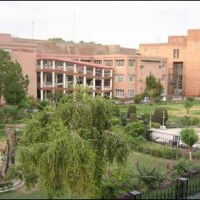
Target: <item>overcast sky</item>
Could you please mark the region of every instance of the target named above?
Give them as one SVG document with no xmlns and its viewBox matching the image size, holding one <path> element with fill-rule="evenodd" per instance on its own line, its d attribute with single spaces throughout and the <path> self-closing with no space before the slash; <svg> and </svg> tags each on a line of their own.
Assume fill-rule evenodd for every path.
<svg viewBox="0 0 200 200">
<path fill-rule="evenodd" d="M 200 29 L 200 2 L 196 1 L 168 1 L 159 1 L 161 2 L 147 1 L 138 2 L 132 1 L 98 1 L 90 2 L 85 1 L 81 2 L 77 1 L 31 1 L 33 2 L 25 1 L 0 1 L 0 33 L 7 33 L 11 34 L 15 37 L 42 39 L 46 39 L 54 37 L 60 37 L 66 40 L 71 40 L 78 42 L 81 40 L 88 42 L 92 41 L 96 43 L 107 44 L 118 44 L 124 47 L 138 48 L 140 43 L 148 43 L 167 42 L 168 35 L 187 35 L 187 29 Z"/>
</svg>

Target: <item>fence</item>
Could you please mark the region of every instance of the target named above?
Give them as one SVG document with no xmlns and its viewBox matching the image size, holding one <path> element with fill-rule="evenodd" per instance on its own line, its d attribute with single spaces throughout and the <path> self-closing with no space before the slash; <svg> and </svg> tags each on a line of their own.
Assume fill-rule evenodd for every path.
<svg viewBox="0 0 200 200">
<path fill-rule="evenodd" d="M 168 187 L 167 188 L 150 190 L 143 192 L 134 191 L 129 193 L 125 195 L 119 195 L 121 196 L 117 199 L 188 199 L 192 199 L 194 195 L 200 192 L 200 177 L 199 175 L 196 177 L 190 177 L 189 180 L 186 178 L 179 178 Z"/>
</svg>

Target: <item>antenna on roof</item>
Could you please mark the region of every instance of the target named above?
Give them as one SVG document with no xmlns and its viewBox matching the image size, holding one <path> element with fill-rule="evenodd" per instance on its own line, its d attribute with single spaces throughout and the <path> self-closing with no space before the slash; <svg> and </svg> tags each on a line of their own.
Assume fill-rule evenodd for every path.
<svg viewBox="0 0 200 200">
<path fill-rule="evenodd" d="M 73 39 L 75 43 L 75 38 L 76 40 L 75 35 L 75 12 L 74 10 L 73 17 Z"/>
<path fill-rule="evenodd" d="M 34 39 L 34 19 L 32 22 L 32 39 Z"/>
</svg>

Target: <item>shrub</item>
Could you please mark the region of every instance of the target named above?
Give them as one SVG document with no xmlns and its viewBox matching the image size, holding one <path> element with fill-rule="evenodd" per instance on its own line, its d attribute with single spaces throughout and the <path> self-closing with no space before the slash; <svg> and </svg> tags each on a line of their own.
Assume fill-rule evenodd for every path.
<svg viewBox="0 0 200 200">
<path fill-rule="evenodd" d="M 119 118 L 113 117 L 111 120 L 112 125 L 116 125 L 121 123 L 121 120 Z"/>
<path fill-rule="evenodd" d="M 156 122 L 152 122 L 151 125 L 152 128 L 160 128 L 160 124 Z"/>
<path fill-rule="evenodd" d="M 141 102 L 143 97 L 142 95 L 135 95 L 133 98 L 135 104 L 136 102 L 136 104 Z"/>
<path fill-rule="evenodd" d="M 181 126 L 194 126 L 199 125 L 200 121 L 198 118 L 194 117 L 185 117 L 180 119 Z"/>
<path fill-rule="evenodd" d="M 130 116 L 129 121 L 130 119 L 130 123 L 131 122 L 137 121 L 137 115 L 134 113 L 133 112 Z"/>
<path fill-rule="evenodd" d="M 39 110 L 43 110 L 46 106 L 49 106 L 49 101 L 45 100 L 41 100 L 43 101 L 40 101 L 38 106 L 39 108 Z"/>
<path fill-rule="evenodd" d="M 166 123 L 168 119 L 168 114 L 167 109 L 163 108 L 156 108 L 152 117 L 152 121 L 155 122 L 157 122 L 161 124 L 163 123 L 163 111 L 165 115 L 164 122 Z"/>
<path fill-rule="evenodd" d="M 146 130 L 144 125 L 143 122 L 139 121 L 138 122 L 134 122 L 126 126 L 124 132 L 125 130 L 125 133 L 130 135 L 134 137 L 140 136 L 141 135 L 145 136 L 145 130 Z"/>
<path fill-rule="evenodd" d="M 137 110 L 136 106 L 134 105 L 129 105 L 128 108 L 127 112 L 127 116 L 129 119 L 131 114 L 136 114 Z"/>
</svg>

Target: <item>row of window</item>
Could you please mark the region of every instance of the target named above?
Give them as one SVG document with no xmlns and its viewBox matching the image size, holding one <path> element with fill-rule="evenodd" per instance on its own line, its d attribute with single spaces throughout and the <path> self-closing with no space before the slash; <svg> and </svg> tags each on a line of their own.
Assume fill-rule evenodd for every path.
<svg viewBox="0 0 200 200">
<path fill-rule="evenodd" d="M 118 82 L 123 82 L 124 80 L 124 75 L 122 74 L 119 74 L 115 75 L 115 81 Z M 128 81 L 130 82 L 134 82 L 135 80 L 135 75 L 133 74 L 129 74 L 128 77 Z"/>
<path fill-rule="evenodd" d="M 115 61 L 115 65 L 118 66 L 125 66 L 125 60 L 123 59 L 116 59 Z M 113 66 L 114 65 L 113 60 L 104 60 L 104 64 L 108 66 Z M 129 59 L 128 62 L 128 66 L 130 67 L 134 67 L 135 63 L 135 60 L 131 59 Z M 94 60 L 94 63 L 97 64 L 103 64 L 102 61 L 103 60 Z"/>
<path fill-rule="evenodd" d="M 123 89 L 115 89 L 115 96 L 118 97 L 126 97 L 125 94 L 125 93 Z M 134 90 L 128 90 L 127 98 L 128 97 L 133 97 L 134 95 Z"/>
</svg>

